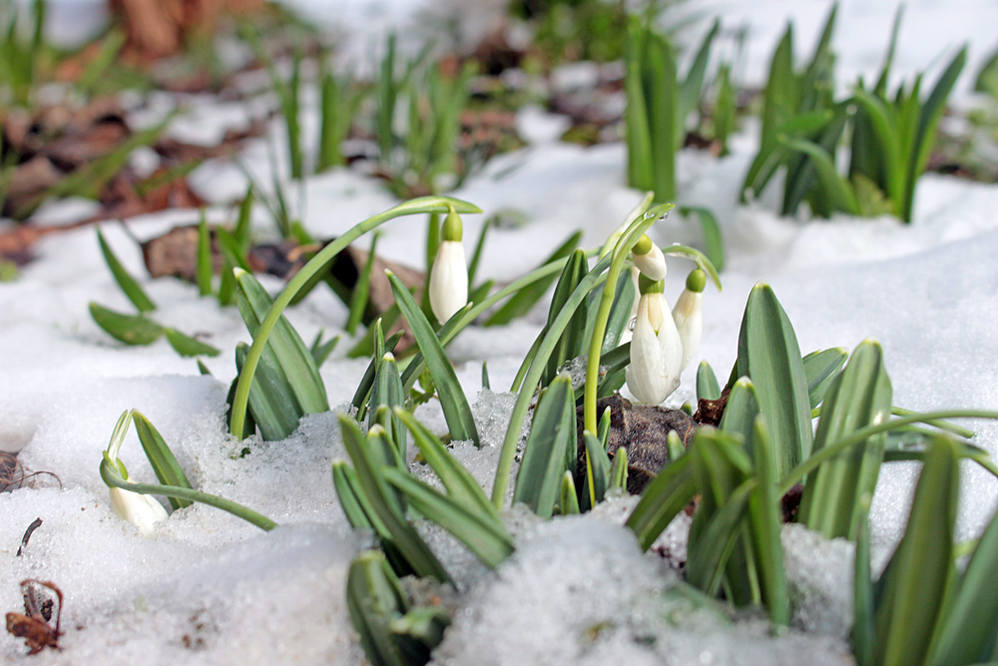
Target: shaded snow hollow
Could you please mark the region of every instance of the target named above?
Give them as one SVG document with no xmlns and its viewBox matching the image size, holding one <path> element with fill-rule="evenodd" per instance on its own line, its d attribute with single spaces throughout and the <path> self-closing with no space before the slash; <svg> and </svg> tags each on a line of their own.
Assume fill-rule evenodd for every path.
<svg viewBox="0 0 998 666">
<path fill-rule="evenodd" d="M 32 658 L 34 664 L 176 664 L 360 663 L 363 658 L 346 614 L 345 569 L 370 538 L 348 530 L 331 485 L 330 462 L 345 457 L 334 413 L 310 416 L 286 442 L 236 442 L 224 433 L 225 391 L 234 371 L 232 348 L 248 337 L 236 310 L 197 297 L 195 287 L 170 280 L 142 280 L 158 307 L 155 320 L 204 337 L 224 353 L 205 362 L 217 379 L 199 376 L 193 360 L 179 358 L 163 340 L 144 348 L 126 348 L 99 331 L 86 312 L 89 300 L 130 311 L 100 257 L 92 228 L 50 236 L 37 247 L 38 259 L 15 282 L 0 285 L 0 449 L 19 450 L 22 464 L 60 477 L 0 496 L 0 611 L 20 609 L 19 580 L 30 577 L 54 581 L 65 593 L 63 652 L 47 651 Z M 897 404 L 913 409 L 997 405 L 998 188 L 929 175 L 921 182 L 911 228 L 891 219 L 811 221 L 777 218 L 768 200 L 736 208 L 737 190 L 755 144 L 750 130 L 737 139 L 733 155 L 721 160 L 683 151 L 679 166 L 682 202 L 710 204 L 720 217 L 730 258 L 723 291 L 706 294 L 704 339 L 700 353 L 723 376 L 734 360 L 738 325 L 749 289 L 760 278 L 771 283 L 796 327 L 802 352 L 833 346 L 853 347 L 868 336 L 883 342 Z M 540 523 L 518 507 L 506 514 L 519 550 L 492 575 L 438 529 L 423 529 L 461 586 L 460 609 L 435 657 L 439 664 L 644 663 L 799 663 L 801 653 L 816 663 L 847 663 L 852 549 L 844 542 L 826 542 L 796 525 L 785 528 L 783 538 L 795 602 L 795 629 L 775 638 L 759 616 L 733 618 L 674 590 L 675 577 L 656 554 L 643 555 L 622 523 L 635 499 L 615 498 L 590 515 Z M 489 214 L 511 206 L 527 213 L 525 227 L 491 230 L 480 273 L 506 280 L 533 266 L 574 229 L 583 228 L 585 245 L 600 243 L 641 195 L 624 185 L 624 148 L 618 144 L 586 149 L 542 141 L 494 160 L 456 195 L 478 204 Z M 96 468 L 116 418 L 127 407 L 142 410 L 170 443 L 195 486 L 247 504 L 282 524 L 269 534 L 200 504 L 176 512 L 147 539 L 114 515 Z M 487 360 L 494 390 L 506 388 L 544 318 L 539 311 L 502 329 L 470 328 L 449 349 L 486 442 L 482 451 L 458 443 L 454 452 L 488 490 L 512 400 L 508 394 L 479 391 L 480 363 Z M 993 45 L 985 2 L 948 3 L 943 21 L 934 2 L 911 2 L 900 44 L 899 66 L 924 68 L 954 34 L 972 39 L 972 63 Z M 394 202 L 377 183 L 349 171 L 337 171 L 305 182 L 303 222 L 317 236 L 333 235 Z M 876 69 L 893 10 L 889 3 L 845 2 L 836 45 L 850 67 Z M 749 72 L 764 64 L 785 15 L 797 13 L 799 50 L 808 49 L 825 4 L 769 1 L 764 11 L 728 1 L 733 26 L 746 13 L 761 33 L 749 42 Z M 875 547 L 881 562 L 902 531 L 917 466 L 892 464 L 882 475 L 872 513 Z M 995 510 L 998 484 L 975 468 L 964 466 L 958 540 L 975 536 Z M 346 309 L 326 291 L 317 291 L 287 315 L 307 340 L 323 327 L 337 334 L 346 322 Z M 367 362 L 344 359 L 345 341 L 322 369 L 331 404 L 343 410 Z M 219 204 L 245 191 L 245 179 L 230 164 L 207 163 L 194 174 L 195 187 Z M 423 220 L 390 222 L 378 250 L 389 257 L 417 265 Z M 171 211 L 128 221 L 132 232 L 144 239 L 196 218 L 190 211 Z M 139 252 L 116 224 L 103 225 L 108 240 L 133 274 L 144 275 Z M 656 241 L 698 242 L 695 226 L 674 216 L 653 230 Z M 121 451 L 134 479 L 153 479 L 133 433 Z M 665 551 L 683 554 L 686 524 L 682 515 L 659 540 Z M 972 422 L 979 445 L 998 456 L 998 425 Z M 26 649 L 6 634 L 0 641 L 0 661 L 18 663 Z M 245 160 L 252 169 L 267 168 L 266 143 L 248 145 Z M 689 266 L 675 262 L 666 295 L 675 299 Z M 20 558 L 15 556 L 23 531 L 36 516 L 44 520 Z M 417 415 L 438 432 L 445 428 L 438 407 L 431 403 Z M 693 368 L 669 404 L 693 398 Z M 471 245 L 484 216 L 467 216 L 465 240 Z M 197 118 L 212 118 L 212 102 L 192 98 Z M 928 24 L 939 29 L 927 47 L 917 41 Z M 265 212 L 257 210 L 256 229 L 269 234 Z M 228 219 L 220 206 L 207 211 L 210 222 Z M 534 116 L 533 125 L 539 138 L 548 119 Z"/>
</svg>

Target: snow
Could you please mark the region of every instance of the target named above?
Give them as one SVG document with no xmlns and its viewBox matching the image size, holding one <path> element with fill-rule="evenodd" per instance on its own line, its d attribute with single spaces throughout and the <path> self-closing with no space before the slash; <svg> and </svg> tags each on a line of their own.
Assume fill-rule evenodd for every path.
<svg viewBox="0 0 998 666">
<path fill-rule="evenodd" d="M 88 301 L 132 311 L 104 265 L 91 227 L 51 234 L 36 245 L 37 260 L 0 287 L 0 450 L 14 450 L 28 470 L 52 472 L 29 487 L 0 495 L 0 610 L 20 610 L 20 579 L 53 580 L 66 593 L 62 648 L 32 657 L 37 664 L 124 663 L 362 663 L 363 656 L 347 617 L 344 592 L 347 564 L 372 540 L 349 530 L 332 488 L 330 464 L 345 456 L 335 413 L 309 416 L 285 442 L 236 441 L 225 433 L 225 395 L 234 371 L 233 348 L 248 337 L 239 315 L 176 280 L 146 278 L 139 250 L 118 223 L 101 225 L 110 245 L 159 306 L 151 317 L 221 348 L 221 356 L 204 360 L 214 377 L 199 376 L 193 360 L 178 357 L 164 340 L 136 349 L 107 338 L 86 312 Z M 803 352 L 878 338 L 883 345 L 897 404 L 912 409 L 998 406 L 998 305 L 998 221 L 998 188 L 929 174 L 920 182 L 912 226 L 887 218 L 820 221 L 780 218 L 773 213 L 772 190 L 750 205 L 737 206 L 737 189 L 754 148 L 755 130 L 749 123 L 724 160 L 685 150 L 678 163 L 682 203 L 710 205 L 721 223 L 729 260 L 722 292 L 707 288 L 701 357 L 725 377 L 735 357 L 738 326 L 748 292 L 757 280 L 769 281 L 790 316 Z M 439 664 L 644 663 L 798 663 L 803 652 L 816 663 L 847 663 L 852 546 L 823 540 L 795 525 L 783 529 L 786 566 L 795 604 L 794 629 L 776 637 L 760 615 L 732 617 L 683 589 L 667 561 L 685 558 L 687 517 L 680 516 L 646 555 L 622 524 L 635 498 L 612 498 L 589 515 L 540 522 L 519 506 L 505 513 L 518 550 L 493 575 L 437 527 L 418 525 L 458 582 L 459 611 L 434 659 Z M 577 227 L 586 247 L 600 244 L 641 196 L 624 185 L 624 147 L 618 143 L 586 148 L 556 142 L 560 120 L 530 109 L 517 119 L 531 143 L 523 150 L 495 158 L 454 194 L 481 206 L 485 215 L 465 217 L 465 245 L 469 253 L 485 217 L 514 208 L 526 223 L 490 230 L 479 275 L 508 281 L 536 265 Z M 97 467 L 116 417 L 127 408 L 140 409 L 161 432 L 196 487 L 243 503 L 281 523 L 269 534 L 205 505 L 178 510 L 147 539 L 112 513 Z M 504 328 L 469 328 L 448 349 L 473 407 L 484 448 L 456 442 L 452 453 L 489 492 L 513 396 L 505 392 L 545 316 L 539 309 Z M 320 238 L 335 235 L 395 202 L 377 181 L 345 168 L 290 184 L 280 121 L 273 121 L 265 138 L 246 144 L 240 161 L 267 191 L 276 171 L 305 227 Z M 946 48 L 969 38 L 972 53 L 962 86 L 991 47 L 997 10 L 987 2 L 908 2 L 896 64 L 899 74 L 929 67 Z M 744 81 L 759 81 L 785 17 L 794 17 L 798 52 L 808 53 L 828 4 L 771 0 L 749 3 L 719 0 L 727 26 L 751 25 Z M 836 36 L 841 84 L 877 69 L 895 5 L 889 2 L 843 2 Z M 881 566 L 902 532 L 918 466 L 893 463 L 882 472 L 871 514 L 875 566 Z M 209 144 L 228 128 L 242 127 L 267 104 L 247 110 L 190 95 L 182 101 L 191 111 L 170 124 L 174 136 Z M 957 540 L 976 536 L 998 506 L 998 483 L 968 463 L 963 468 Z M 246 177 L 232 162 L 208 161 L 193 174 L 192 185 L 211 202 L 209 221 L 232 220 L 229 203 L 246 192 Z M 431 2 L 352 0 L 336 17 L 349 19 L 362 55 L 389 26 L 370 18 L 389 10 L 399 26 Z M 317 290 L 287 315 L 307 341 L 322 329 L 341 334 L 348 312 L 328 291 Z M 346 338 L 321 370 L 334 411 L 344 411 L 368 361 L 345 359 Z M 409 218 L 384 225 L 379 254 L 419 267 L 425 221 Z M 197 219 L 196 211 L 174 210 L 127 220 L 131 233 L 143 240 Z M 674 215 L 651 231 L 658 243 L 700 241 L 696 225 Z M 152 474 L 132 432 L 121 453 L 133 478 L 151 482 Z M 45 210 L 47 223 L 68 223 L 94 212 L 72 200 Z M 977 444 L 998 457 L 998 423 L 972 422 Z M 0 661 L 19 663 L 25 646 L 6 635 L 0 641 Z M 438 404 L 429 403 L 416 416 L 438 433 L 446 429 Z M 674 302 L 689 265 L 675 260 L 666 294 Z M 694 362 L 669 405 L 693 399 Z M 273 237 L 272 224 L 261 206 L 253 215 L 256 237 Z M 482 29 L 494 7 L 462 14 L 471 32 Z M 559 76 L 566 87 L 591 77 L 592 67 L 579 66 Z M 33 518 L 44 520 L 19 558 L 14 553 Z M 173 105 L 158 98 L 146 106 L 150 124 Z M 480 390 L 481 361 L 487 361 L 493 391 Z M 316 132 L 314 118 L 305 120 L 306 137 Z M 261 280 L 274 293 L 280 282 Z"/>
</svg>

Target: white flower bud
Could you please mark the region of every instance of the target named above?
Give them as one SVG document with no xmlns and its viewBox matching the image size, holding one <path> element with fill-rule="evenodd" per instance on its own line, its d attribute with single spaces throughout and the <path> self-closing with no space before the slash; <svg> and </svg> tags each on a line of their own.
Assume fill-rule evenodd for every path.
<svg viewBox="0 0 998 666">
<path fill-rule="evenodd" d="M 626 372 L 627 386 L 639 403 L 654 405 L 661 403 L 678 387 L 683 353 L 682 343 L 672 317 L 663 316 L 665 308 L 662 293 L 653 293 L 642 294 L 639 302 L 637 317 L 630 348 L 630 363 Z M 656 320 L 660 323 L 657 330 L 653 324 Z"/>
<path fill-rule="evenodd" d="M 632 251 L 633 260 L 635 265 L 645 277 L 653 281 L 659 281 L 665 279 L 667 272 L 667 267 L 664 255 L 660 248 L 652 242 L 645 236 L 642 241 L 635 245 Z"/>
<path fill-rule="evenodd" d="M 682 344 L 683 352 L 680 372 L 687 367 L 698 351 L 701 339 L 703 326 L 702 317 L 702 293 L 705 283 L 705 276 L 702 270 L 697 269 L 692 272 L 688 278 L 686 287 L 677 301 L 672 311 L 672 316 Z"/>
<path fill-rule="evenodd" d="M 153 531 L 155 523 L 167 518 L 168 514 L 165 508 L 151 496 L 128 491 L 112 486 L 109 490 L 112 508 L 119 516 L 136 526 L 142 535 L 148 535 Z"/>
<path fill-rule="evenodd" d="M 431 308 L 439 322 L 444 323 L 454 314 L 466 305 L 468 297 L 468 281 L 464 247 L 461 241 L 445 240 L 440 243 L 434 260 L 429 283 L 429 297 Z"/>
</svg>

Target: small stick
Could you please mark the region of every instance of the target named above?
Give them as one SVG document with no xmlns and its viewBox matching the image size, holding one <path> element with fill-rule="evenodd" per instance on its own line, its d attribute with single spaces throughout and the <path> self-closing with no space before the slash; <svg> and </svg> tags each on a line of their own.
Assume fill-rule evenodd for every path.
<svg viewBox="0 0 998 666">
<path fill-rule="evenodd" d="M 28 527 L 22 538 L 21 545 L 16 552 L 16 556 L 20 557 L 22 554 L 22 550 L 26 547 L 31 536 L 36 529 L 41 526 L 43 521 L 39 518 L 36 518 Z"/>
</svg>

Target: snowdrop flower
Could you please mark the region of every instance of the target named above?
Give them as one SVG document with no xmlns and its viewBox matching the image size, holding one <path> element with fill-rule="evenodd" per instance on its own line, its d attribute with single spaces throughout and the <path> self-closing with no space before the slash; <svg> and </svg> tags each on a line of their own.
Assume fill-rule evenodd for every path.
<svg viewBox="0 0 998 666">
<path fill-rule="evenodd" d="M 630 347 L 630 363 L 625 374 L 628 388 L 640 403 L 654 405 L 661 403 L 678 387 L 683 355 L 682 343 L 673 318 L 665 315 L 666 307 L 663 294 L 664 281 L 652 281 L 643 277 L 641 281 L 641 294 L 638 306 L 637 318 Z"/>
<path fill-rule="evenodd" d="M 635 266 L 639 269 L 642 274 L 651 280 L 658 281 L 665 279 L 667 271 L 664 254 L 658 246 L 653 243 L 647 235 L 643 235 L 632 248 L 632 255 Z"/>
<path fill-rule="evenodd" d="M 678 299 L 672 311 L 672 317 L 682 343 L 683 354 L 680 370 L 685 369 L 698 350 L 702 332 L 702 294 L 706 281 L 706 274 L 702 269 L 696 268 L 687 276 L 686 287 Z"/>
<path fill-rule="evenodd" d="M 442 240 L 439 245 L 433 264 L 429 282 L 429 297 L 431 308 L 438 321 L 444 323 L 454 314 L 466 305 L 468 296 L 468 279 L 464 247 L 462 241 L 462 223 L 458 214 L 451 208 L 442 226 Z"/>
<path fill-rule="evenodd" d="M 113 510 L 121 517 L 136 526 L 143 535 L 151 534 L 156 523 L 167 518 L 168 514 L 164 507 L 151 496 L 112 487 L 109 491 Z"/>
<path fill-rule="evenodd" d="M 169 514 L 163 506 L 151 496 L 133 492 L 109 486 L 109 492 L 112 508 L 119 516 L 136 526 L 143 535 L 151 534 L 156 523 L 167 518 Z M 128 478 L 128 473 L 124 464 L 118 457 L 118 453 L 123 443 L 131 415 L 130 411 L 122 415 L 117 422 L 108 447 L 103 454 L 105 462 L 111 465 L 126 482 L 135 483 Z"/>
</svg>

